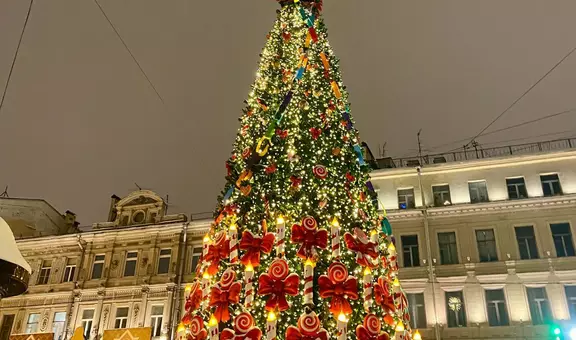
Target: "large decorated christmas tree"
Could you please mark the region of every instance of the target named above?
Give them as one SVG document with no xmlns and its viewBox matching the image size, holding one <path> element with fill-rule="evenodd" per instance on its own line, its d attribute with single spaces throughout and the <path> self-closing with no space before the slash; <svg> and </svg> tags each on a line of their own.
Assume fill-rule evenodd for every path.
<svg viewBox="0 0 576 340">
<path fill-rule="evenodd" d="M 412 339 L 408 324 L 407 301 L 398 281 L 396 252 L 386 214 L 379 216 L 377 196 L 369 178 L 369 167 L 366 163 L 348 103 L 348 95 L 342 83 L 338 62 L 327 39 L 327 30 L 320 16 L 322 0 L 279 0 L 281 8 L 262 54 L 258 72 L 240 121 L 241 125 L 232 154 L 227 163 L 227 182 L 210 231 L 205 237 L 203 257 L 197 269 L 197 280 L 186 289 L 185 313 L 178 333 L 181 340 L 210 339 Z"/>
</svg>

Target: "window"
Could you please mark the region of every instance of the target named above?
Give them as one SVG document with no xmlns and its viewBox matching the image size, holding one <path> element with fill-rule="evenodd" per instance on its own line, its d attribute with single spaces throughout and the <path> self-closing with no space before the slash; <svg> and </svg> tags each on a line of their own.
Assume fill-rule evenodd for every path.
<svg viewBox="0 0 576 340">
<path fill-rule="evenodd" d="M 77 262 L 77 258 L 68 258 L 67 261 L 66 266 L 64 271 L 63 282 L 73 282 L 75 278 L 75 274 Z"/>
<path fill-rule="evenodd" d="M 398 190 L 398 195 L 399 209 L 411 209 L 415 208 L 414 191 L 413 187 L 409 189 L 402 189 Z"/>
<path fill-rule="evenodd" d="M 53 323 L 52 328 L 54 335 L 54 340 L 62 340 L 62 336 L 63 336 L 66 318 L 66 312 L 56 312 L 54 315 Z"/>
<path fill-rule="evenodd" d="M 100 279 L 102 278 L 104 263 L 105 259 L 105 255 L 96 255 L 94 259 L 94 260 L 91 279 Z"/>
<path fill-rule="evenodd" d="M 503 289 L 498 289 L 496 290 L 486 290 L 485 294 L 489 325 L 492 326 L 509 326 L 509 318 L 506 305 L 505 295 Z"/>
<path fill-rule="evenodd" d="M 40 319 L 40 313 L 30 313 L 28 317 L 25 333 L 28 334 L 32 334 L 37 332 Z"/>
<path fill-rule="evenodd" d="M 528 196 L 525 183 L 525 179 L 523 177 L 519 177 L 517 178 L 510 178 L 506 179 L 508 194 L 509 199 L 520 199 L 527 198 Z"/>
<path fill-rule="evenodd" d="M 560 223 L 558 224 L 551 224 L 551 230 L 554 243 L 557 255 L 559 257 L 575 256 L 575 251 L 572 239 L 572 237 L 569 223 Z"/>
<path fill-rule="evenodd" d="M 139 224 L 143 223 L 145 219 L 145 215 L 143 211 L 139 211 L 134 214 L 132 219 L 135 224 Z"/>
<path fill-rule="evenodd" d="M 159 337 L 161 334 L 163 318 L 163 306 L 159 305 L 161 306 L 152 306 L 151 315 L 151 319 L 152 337 Z"/>
<path fill-rule="evenodd" d="M 565 291 L 568 305 L 570 313 L 571 319 L 576 319 L 576 286 L 565 286 Z"/>
<path fill-rule="evenodd" d="M 439 207 L 450 205 L 452 205 L 449 185 L 437 185 L 439 186 L 434 186 L 432 187 L 434 198 L 434 206 Z"/>
<path fill-rule="evenodd" d="M 476 234 L 477 244 L 479 254 L 480 262 L 492 262 L 498 260 L 495 237 L 493 229 L 487 229 L 483 230 L 476 230 Z"/>
<path fill-rule="evenodd" d="M 125 265 L 124 270 L 124 277 L 126 277 L 135 276 L 137 264 L 138 254 L 138 252 L 128 252 L 126 255 Z"/>
<path fill-rule="evenodd" d="M 114 328 L 117 329 L 122 329 L 127 327 L 128 316 L 129 308 L 127 307 L 120 307 L 116 309 L 115 325 Z"/>
<path fill-rule="evenodd" d="M 84 338 L 89 340 L 92 327 L 94 314 L 94 310 L 92 309 L 85 309 L 87 310 L 83 310 L 81 324 L 84 330 Z"/>
<path fill-rule="evenodd" d="M 418 267 L 420 264 L 418 242 L 418 235 L 410 235 L 408 236 L 401 236 L 401 240 L 403 251 L 403 259 L 404 267 Z"/>
<path fill-rule="evenodd" d="M 425 328 L 427 327 L 426 314 L 425 310 L 424 295 L 423 293 L 419 293 L 415 294 L 407 294 L 409 309 L 410 321 L 410 325 L 412 329 Z"/>
<path fill-rule="evenodd" d="M 553 174 L 549 175 L 542 175 L 540 176 L 542 185 L 543 193 L 545 197 L 555 196 L 558 195 L 562 195 L 562 191 L 559 179 L 558 174 Z"/>
<path fill-rule="evenodd" d="M 442 233 L 438 233 L 438 238 L 440 254 L 440 260 L 441 264 L 459 264 L 458 255 L 456 241 L 456 237 L 455 232 L 444 232 Z"/>
<path fill-rule="evenodd" d="M 171 256 L 171 249 L 161 249 L 160 251 L 160 255 L 158 265 L 158 274 L 167 274 L 169 271 Z"/>
<path fill-rule="evenodd" d="M 199 262 L 200 262 L 201 257 L 203 252 L 203 248 L 201 247 L 194 247 L 192 252 L 192 256 L 191 273 L 195 273 Z"/>
<path fill-rule="evenodd" d="M 9 340 L 12 329 L 14 323 L 15 315 L 13 314 L 4 314 L 2 318 L 2 324 L 0 327 L 0 340 Z"/>
<path fill-rule="evenodd" d="M 446 300 L 446 304 L 448 319 L 448 327 L 452 328 L 455 327 L 465 327 L 467 323 L 466 319 L 466 315 L 463 296 L 463 291 L 458 291 L 454 292 L 445 292 Z"/>
<path fill-rule="evenodd" d="M 469 190 L 471 202 L 472 203 L 488 202 L 489 201 L 487 189 L 486 181 L 479 181 L 477 182 L 469 182 Z"/>
<path fill-rule="evenodd" d="M 39 285 L 47 284 L 49 282 L 50 272 L 51 272 L 52 260 L 45 260 L 42 262 L 42 266 L 39 273 L 37 283 Z"/>
<path fill-rule="evenodd" d="M 552 315 L 545 288 L 527 288 L 527 292 L 529 305 L 533 325 L 538 325 L 546 323 L 552 320 Z"/>
<path fill-rule="evenodd" d="M 539 258 L 535 235 L 533 226 L 527 226 L 523 227 L 516 227 L 515 230 L 521 259 L 537 259 Z"/>
</svg>

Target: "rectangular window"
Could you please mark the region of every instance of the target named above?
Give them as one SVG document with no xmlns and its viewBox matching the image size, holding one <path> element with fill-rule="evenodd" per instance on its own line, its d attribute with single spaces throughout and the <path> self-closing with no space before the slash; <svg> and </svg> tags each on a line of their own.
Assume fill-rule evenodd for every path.
<svg viewBox="0 0 576 340">
<path fill-rule="evenodd" d="M 442 265 L 449 264 L 459 264 L 455 232 L 443 232 L 438 234 L 438 239 L 440 254 L 440 261 Z"/>
<path fill-rule="evenodd" d="M 479 252 L 480 262 L 492 262 L 498 260 L 495 237 L 493 229 L 485 229 L 483 230 L 476 230 L 477 247 Z"/>
<path fill-rule="evenodd" d="M 122 329 L 127 328 L 128 315 L 129 309 L 128 307 L 120 307 L 116 309 L 115 325 L 114 328 L 117 329 Z"/>
<path fill-rule="evenodd" d="M 105 259 L 105 255 L 96 255 L 94 259 L 94 261 L 92 269 L 92 274 L 91 279 L 93 280 L 102 278 L 103 271 Z"/>
<path fill-rule="evenodd" d="M 506 179 L 507 186 L 508 192 L 508 196 L 510 200 L 527 198 L 528 196 L 524 178 L 523 177 L 519 177 L 517 178 L 510 178 Z"/>
<path fill-rule="evenodd" d="M 576 286 L 565 286 L 565 291 L 570 314 L 572 320 L 576 320 Z"/>
<path fill-rule="evenodd" d="M 192 253 L 191 273 L 195 273 L 199 262 L 200 262 L 201 257 L 203 252 L 203 248 L 201 247 L 194 247 Z"/>
<path fill-rule="evenodd" d="M 125 265 L 124 270 L 124 277 L 128 277 L 135 276 L 136 272 L 137 262 L 138 256 L 138 252 L 134 251 L 136 252 L 128 252 L 126 255 Z"/>
<path fill-rule="evenodd" d="M 404 267 L 418 267 L 420 264 L 418 242 L 418 235 L 407 235 L 405 236 L 401 236 L 401 240 L 403 251 L 403 259 Z"/>
<path fill-rule="evenodd" d="M 515 229 L 516 237 L 519 249 L 521 259 L 537 259 L 539 258 L 537 245 L 533 226 L 527 226 L 523 227 L 516 227 Z"/>
<path fill-rule="evenodd" d="M 467 322 L 463 296 L 463 291 L 458 291 L 454 292 L 445 292 L 446 300 L 446 307 L 448 318 L 448 327 L 452 328 L 457 327 L 466 327 Z"/>
<path fill-rule="evenodd" d="M 436 186 L 433 186 L 434 205 L 437 207 L 447 206 L 448 205 L 452 205 L 449 185 L 440 185 Z"/>
<path fill-rule="evenodd" d="M 537 325 L 547 323 L 553 320 L 551 311 L 550 306 L 545 288 L 526 288 L 531 316 L 533 325 Z"/>
<path fill-rule="evenodd" d="M 73 282 L 75 278 L 75 274 L 77 262 L 77 258 L 68 258 L 64 272 L 63 278 L 62 282 Z"/>
<path fill-rule="evenodd" d="M 471 203 L 475 203 L 488 202 L 489 200 L 487 188 L 486 181 L 479 181 L 475 182 L 469 182 L 469 191 L 470 195 Z"/>
<path fill-rule="evenodd" d="M 560 223 L 558 224 L 551 224 L 551 231 L 556 251 L 558 257 L 562 257 L 575 256 L 575 251 L 572 239 L 570 224 L 566 223 Z"/>
<path fill-rule="evenodd" d="M 152 337 L 158 337 L 161 335 L 163 318 L 163 306 L 159 305 L 161 306 L 152 306 L 151 315 L 151 319 Z"/>
<path fill-rule="evenodd" d="M 489 325 L 492 326 L 509 326 L 509 318 L 506 303 L 504 291 L 503 289 L 498 289 L 496 290 L 486 290 L 485 293 L 487 310 Z"/>
<path fill-rule="evenodd" d="M 398 190 L 398 197 L 399 209 L 411 209 L 415 208 L 414 190 L 415 189 L 412 188 L 408 189 L 402 189 Z"/>
<path fill-rule="evenodd" d="M 94 310 L 92 309 L 84 309 L 82 315 L 81 326 L 83 327 L 84 333 L 84 338 L 86 339 L 90 339 L 90 335 L 92 327 L 94 314 Z"/>
<path fill-rule="evenodd" d="M 171 249 L 161 249 L 160 252 L 159 260 L 158 265 L 158 274 L 167 274 L 169 271 L 171 256 Z"/>
<path fill-rule="evenodd" d="M 45 260 L 42 262 L 42 266 L 39 273 L 37 283 L 39 285 L 47 284 L 49 281 L 51 271 L 52 261 L 53 260 Z"/>
<path fill-rule="evenodd" d="M 12 329 L 14 323 L 15 315 L 13 314 L 4 314 L 2 318 L 2 324 L 0 328 L 0 340 L 9 340 Z"/>
<path fill-rule="evenodd" d="M 25 333 L 28 334 L 32 334 L 37 332 L 40 319 L 40 313 L 30 313 L 28 317 Z"/>
<path fill-rule="evenodd" d="M 558 174 L 552 174 L 550 175 L 541 175 L 540 177 L 544 196 L 547 197 L 553 196 L 562 195 L 562 190 Z"/>
<path fill-rule="evenodd" d="M 425 309 L 424 294 L 422 293 L 415 294 L 407 294 L 408 304 L 409 307 L 410 323 L 412 329 L 425 328 L 427 327 L 426 313 Z"/>
<path fill-rule="evenodd" d="M 52 328 L 54 335 L 54 340 L 62 340 L 62 336 L 63 336 L 66 318 L 66 312 L 56 312 L 54 315 L 53 323 Z"/>
</svg>

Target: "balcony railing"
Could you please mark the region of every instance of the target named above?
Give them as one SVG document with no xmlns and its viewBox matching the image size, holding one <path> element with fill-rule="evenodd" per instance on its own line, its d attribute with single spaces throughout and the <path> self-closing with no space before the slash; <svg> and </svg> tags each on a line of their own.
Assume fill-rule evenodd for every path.
<svg viewBox="0 0 576 340">
<path fill-rule="evenodd" d="M 426 165 L 465 161 L 499 157 L 532 154 L 542 152 L 557 151 L 571 149 L 576 149 L 576 138 L 562 139 L 522 144 L 490 148 L 471 147 L 463 151 L 459 151 L 444 153 L 426 155 L 422 155 L 421 163 L 418 156 L 403 158 L 383 158 L 374 160 L 370 160 L 373 165 L 380 169 L 391 168 L 414 167 L 421 165 Z"/>
</svg>

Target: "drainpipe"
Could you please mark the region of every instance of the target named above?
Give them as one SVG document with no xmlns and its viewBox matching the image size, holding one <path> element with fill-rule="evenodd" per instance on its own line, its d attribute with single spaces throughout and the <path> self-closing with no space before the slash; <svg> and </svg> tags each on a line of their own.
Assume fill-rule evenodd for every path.
<svg viewBox="0 0 576 340">
<path fill-rule="evenodd" d="M 178 322 L 177 315 L 180 315 L 181 309 L 181 287 L 182 283 L 185 259 L 186 250 L 187 244 L 187 233 L 189 222 L 184 222 L 182 232 L 180 239 L 179 252 L 177 260 L 177 273 L 175 290 L 172 297 L 172 310 L 170 311 L 169 322 L 169 339 L 175 339 L 175 332 L 176 326 Z"/>
<path fill-rule="evenodd" d="M 434 331 L 436 340 L 441 340 L 438 318 L 436 299 L 435 281 L 436 281 L 433 264 L 431 250 L 430 232 L 429 225 L 427 207 L 424 194 L 422 180 L 422 169 L 420 165 L 417 169 L 419 186 L 421 195 L 422 205 L 422 211 L 424 222 L 425 236 L 426 240 L 427 256 L 428 267 L 429 281 L 431 285 L 433 293 L 432 296 L 434 316 Z"/>
<path fill-rule="evenodd" d="M 66 326 L 63 334 L 62 339 L 68 339 L 68 331 L 71 326 L 71 318 L 74 307 L 74 304 L 76 295 L 76 291 L 78 284 L 78 279 L 80 275 L 80 272 L 82 268 L 86 249 L 83 243 L 84 242 L 80 234 L 77 234 L 77 244 L 81 251 L 81 254 L 79 262 L 77 265 L 73 284 L 74 285 L 73 290 L 71 293 L 70 300 L 67 307 L 66 313 Z"/>
</svg>

